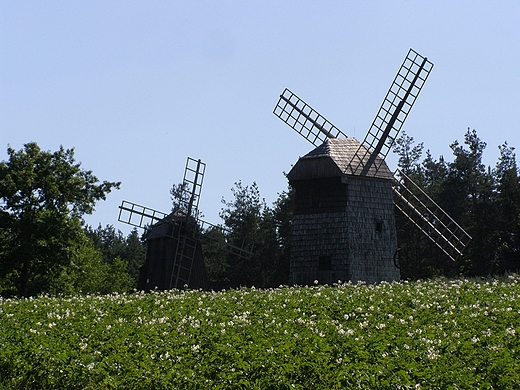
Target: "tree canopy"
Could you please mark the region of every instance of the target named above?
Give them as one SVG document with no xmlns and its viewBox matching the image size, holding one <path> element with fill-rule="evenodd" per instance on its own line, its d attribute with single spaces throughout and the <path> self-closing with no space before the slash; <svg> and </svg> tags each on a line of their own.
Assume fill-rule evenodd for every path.
<svg viewBox="0 0 520 390">
<path fill-rule="evenodd" d="M 447 161 L 441 156 L 436 161 L 428 150 L 422 162 L 422 144 L 415 145 L 414 140 L 403 133 L 393 149 L 399 156 L 399 167 L 426 191 L 425 192 L 467 231 L 473 238 L 460 259 L 454 263 L 449 260 L 424 236 L 411 226 L 404 216 L 397 214 L 397 223 L 400 246 L 406 254 L 401 271 L 403 278 L 420 278 L 441 275 L 451 276 L 457 274 L 472 276 L 484 276 L 520 270 L 520 186 L 519 173 L 513 149 L 505 143 L 499 147 L 500 153 L 499 160 L 494 168 L 486 167 L 482 160 L 486 144 L 478 136 L 476 131 L 468 129 L 465 134 L 463 145 L 455 140 L 450 146 L 454 157 L 452 162 Z"/>
<path fill-rule="evenodd" d="M 25 145 L 19 152 L 8 146 L 8 160 L 0 163 L 0 277 L 2 290 L 11 290 L 19 296 L 33 295 L 48 290 L 53 278 L 60 273 L 62 267 L 69 265 L 76 248 L 75 244 L 82 234 L 82 215 L 92 213 L 96 202 L 106 198 L 106 194 L 115 188 L 119 188 L 120 182 L 99 181 L 91 171 L 81 169 L 80 163 L 75 163 L 74 150 L 61 147 L 57 152 L 44 151 L 34 142 Z"/>
</svg>

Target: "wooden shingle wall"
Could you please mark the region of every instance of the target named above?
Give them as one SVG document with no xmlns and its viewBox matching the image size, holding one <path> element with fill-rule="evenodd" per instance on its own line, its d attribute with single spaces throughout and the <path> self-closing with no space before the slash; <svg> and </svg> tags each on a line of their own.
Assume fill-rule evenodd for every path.
<svg viewBox="0 0 520 390">
<path fill-rule="evenodd" d="M 394 266 L 393 259 L 397 246 L 394 209 L 392 195 L 391 181 L 349 176 L 327 182 L 322 179 L 314 180 L 295 180 L 290 183 L 295 189 L 295 203 L 302 205 L 309 204 L 309 194 L 322 194 L 322 201 L 313 200 L 309 209 L 297 207 L 292 221 L 293 229 L 291 256 L 291 283 L 301 285 L 312 284 L 316 279 L 320 283 L 333 283 L 339 280 L 346 281 L 374 283 L 382 281 L 400 280 L 399 270 Z M 330 264 L 330 269 L 320 266 L 320 262 Z M 316 204 L 323 205 L 321 209 Z M 336 200 L 330 199 L 332 195 Z"/>
<path fill-rule="evenodd" d="M 391 181 L 385 180 L 374 180 L 358 177 L 348 179 L 348 199 L 347 212 L 349 216 L 347 239 L 349 243 L 350 263 L 350 278 L 353 282 L 362 281 L 369 283 L 376 283 L 382 281 L 392 281 L 401 279 L 399 269 L 395 267 L 393 258 L 397 248 L 397 240 L 395 224 L 395 214 Z"/>
</svg>

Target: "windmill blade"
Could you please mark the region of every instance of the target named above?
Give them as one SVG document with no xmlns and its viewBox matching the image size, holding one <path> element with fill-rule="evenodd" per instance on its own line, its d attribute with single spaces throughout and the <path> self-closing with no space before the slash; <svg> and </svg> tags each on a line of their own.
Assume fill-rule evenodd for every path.
<svg viewBox="0 0 520 390">
<path fill-rule="evenodd" d="M 200 160 L 196 160 L 189 157 L 187 158 L 182 187 L 183 193 L 180 200 L 182 205 L 188 216 L 194 215 L 196 218 L 198 215 L 198 207 L 206 166 L 207 165 Z"/>
<path fill-rule="evenodd" d="M 407 176 L 402 171 L 398 171 L 399 175 L 394 177 L 395 181 L 393 188 L 395 197 L 395 206 L 417 227 L 429 238 L 449 257 L 454 261 L 462 254 L 462 252 L 471 239 L 471 236 L 466 232 L 439 206 Z"/>
<path fill-rule="evenodd" d="M 356 166 L 351 167 L 353 174 L 366 175 L 370 172 L 377 172 L 383 163 L 426 80 L 433 67 L 432 63 L 414 51 L 410 49 L 389 90 L 375 118 L 360 147 L 356 153 Z M 375 169 L 369 169 L 376 161 L 377 156 L 381 157 Z"/>
<path fill-rule="evenodd" d="M 226 239 L 215 238 L 213 235 L 203 234 L 211 230 L 216 231 L 220 231 L 222 236 L 226 237 L 230 235 L 230 231 L 222 226 L 220 225 L 215 225 L 203 220 L 198 219 L 200 229 L 198 237 L 203 242 L 213 242 L 225 246 L 228 252 L 241 258 L 248 260 L 254 255 L 252 246 L 248 246 L 245 241 L 240 242 L 240 246 L 233 244 Z"/>
<path fill-rule="evenodd" d="M 348 137 L 320 114 L 289 90 L 285 89 L 275 107 L 273 113 L 316 147 L 322 144 L 328 138 Z"/>
<path fill-rule="evenodd" d="M 181 220 L 172 218 L 168 219 L 169 215 L 159 211 L 124 200 L 119 208 L 119 214 L 118 221 L 140 228 L 146 228 L 160 222 L 166 222 L 171 225 L 177 225 L 181 223 Z M 240 246 L 203 234 L 210 229 L 220 231 L 224 237 L 229 236 L 230 231 L 221 226 L 212 224 L 199 218 L 194 218 L 186 219 L 185 216 L 180 216 L 185 225 L 188 220 L 191 228 L 191 237 L 193 240 L 212 241 L 222 245 L 231 253 L 245 259 L 250 259 L 253 254 L 252 248 L 247 246 L 243 241 Z M 179 229 L 169 229 L 165 234 L 173 238 L 180 237 Z M 176 253 L 184 253 L 178 249 Z"/>
<path fill-rule="evenodd" d="M 119 206 L 119 210 L 118 221 L 128 224 L 135 227 L 141 228 L 145 228 L 165 219 L 168 215 L 164 213 L 144 206 L 138 205 L 134 203 L 123 200 L 121 206 Z"/>
</svg>

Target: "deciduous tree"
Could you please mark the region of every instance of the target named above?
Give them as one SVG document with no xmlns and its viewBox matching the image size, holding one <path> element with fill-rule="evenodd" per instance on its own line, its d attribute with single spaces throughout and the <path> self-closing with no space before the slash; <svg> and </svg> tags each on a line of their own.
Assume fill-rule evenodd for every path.
<svg viewBox="0 0 520 390">
<path fill-rule="evenodd" d="M 105 199 L 107 194 L 114 188 L 119 188 L 120 183 L 107 181 L 99 182 L 98 178 L 89 170 L 83 170 L 74 158 L 74 149 L 65 149 L 61 147 L 57 152 L 43 151 L 33 142 L 25 145 L 19 152 L 8 146 L 8 160 L 0 163 L 0 249 L 0 279 L 9 279 L 8 284 L 4 281 L 2 285 L 10 284 L 16 287 L 16 295 L 21 296 L 35 295 L 47 290 L 53 278 L 58 276 L 63 266 L 69 266 L 75 241 L 82 233 L 82 215 L 92 213 L 96 202 Z"/>
</svg>

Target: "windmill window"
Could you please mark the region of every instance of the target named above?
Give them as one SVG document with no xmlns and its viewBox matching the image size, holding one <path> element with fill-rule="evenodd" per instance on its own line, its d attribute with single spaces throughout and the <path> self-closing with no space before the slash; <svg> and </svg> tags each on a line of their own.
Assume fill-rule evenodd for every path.
<svg viewBox="0 0 520 390">
<path fill-rule="evenodd" d="M 318 261 L 318 270 L 321 271 L 328 271 L 332 270 L 332 261 L 331 256 L 319 256 Z"/>
<path fill-rule="evenodd" d="M 377 220 L 375 225 L 375 229 L 377 233 L 382 233 L 383 229 L 383 221 L 381 220 Z"/>
<path fill-rule="evenodd" d="M 311 192 L 311 209 L 317 209 L 321 207 L 321 204 L 319 195 L 315 192 Z"/>
</svg>

